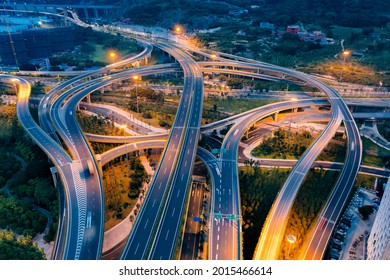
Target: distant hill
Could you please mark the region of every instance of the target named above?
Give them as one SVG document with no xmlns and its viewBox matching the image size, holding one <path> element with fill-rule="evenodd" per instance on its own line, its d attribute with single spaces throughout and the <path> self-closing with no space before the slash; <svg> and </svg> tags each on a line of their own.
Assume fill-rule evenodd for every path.
<svg viewBox="0 0 390 280">
<path fill-rule="evenodd" d="M 370 27 L 383 25 L 390 21 L 390 1 L 386 0 L 300 0 L 267 0 L 265 8 L 258 12 L 263 16 L 279 23 L 284 24 L 299 21 L 305 22 L 312 21 L 327 21 L 339 25 L 353 27 Z"/>
<path fill-rule="evenodd" d="M 300 21 L 305 23 L 313 22 L 323 26 L 338 25 L 352 27 L 378 27 L 390 22 L 390 0 L 239 0 L 150 0 L 32 0 L 33 2 L 44 3 L 78 4 L 83 3 L 96 4 L 100 5 L 107 4 L 118 6 L 115 13 L 116 16 L 129 18 L 136 24 L 168 26 L 175 22 L 180 22 L 186 24 L 191 28 L 203 28 L 211 23 L 213 17 L 229 17 L 229 12 L 232 8 L 237 7 L 248 10 L 249 15 L 254 19 L 269 21 L 281 25 L 289 24 Z M 16 2 L 23 2 L 26 0 L 16 0 Z M 259 8 L 250 8 L 258 5 Z"/>
</svg>

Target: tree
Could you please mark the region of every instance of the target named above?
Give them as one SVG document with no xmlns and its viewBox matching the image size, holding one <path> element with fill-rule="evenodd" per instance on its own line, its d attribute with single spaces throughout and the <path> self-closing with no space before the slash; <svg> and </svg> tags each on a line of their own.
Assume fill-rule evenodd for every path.
<svg viewBox="0 0 390 280">
<path fill-rule="evenodd" d="M 358 210 L 361 215 L 362 215 L 362 219 L 365 220 L 374 212 L 374 209 L 372 205 L 366 205 L 359 207 Z"/>
<path fill-rule="evenodd" d="M 129 218 L 130 221 L 133 225 L 135 220 L 135 219 L 134 215 L 130 215 Z"/>
</svg>

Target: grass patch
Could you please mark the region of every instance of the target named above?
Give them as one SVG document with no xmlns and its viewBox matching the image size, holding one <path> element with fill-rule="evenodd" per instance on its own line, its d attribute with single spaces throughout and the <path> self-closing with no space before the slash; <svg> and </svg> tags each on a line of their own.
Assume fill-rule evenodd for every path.
<svg viewBox="0 0 390 280">
<path fill-rule="evenodd" d="M 376 144 L 370 140 L 364 137 L 362 137 L 362 139 L 363 149 L 368 150 L 375 152 L 379 154 L 388 155 L 390 155 L 390 151 L 387 150 Z"/>
<path fill-rule="evenodd" d="M 358 173 L 355 183 L 355 187 L 360 187 L 365 188 L 370 190 L 374 190 L 375 182 L 375 180 L 379 179 L 378 180 L 378 184 L 382 182 L 384 179 L 385 178 L 380 178 L 370 175 Z"/>
<path fill-rule="evenodd" d="M 210 109 L 214 109 L 216 105 L 216 111 L 226 112 L 232 114 L 237 114 L 259 107 L 275 102 L 275 100 L 259 99 L 253 99 L 221 98 L 204 98 L 204 107 Z"/>
<path fill-rule="evenodd" d="M 390 127 L 388 126 L 384 123 L 380 123 L 376 125 L 378 126 L 377 127 L 378 131 L 381 135 L 382 136 L 388 141 L 390 141 Z"/>
<path fill-rule="evenodd" d="M 373 166 L 378 167 L 384 167 L 390 160 L 390 152 L 383 148 L 377 145 L 373 142 L 370 140 L 363 137 L 362 139 L 363 147 L 363 151 L 362 164 L 365 165 Z"/>
<path fill-rule="evenodd" d="M 363 154 L 362 159 L 362 165 L 372 166 L 377 167 L 382 167 L 384 166 L 386 162 L 381 158 L 380 157 L 371 155 Z"/>
<path fill-rule="evenodd" d="M 119 128 L 114 126 L 114 121 L 108 117 L 98 116 L 93 116 L 87 115 L 82 112 L 77 112 L 77 120 L 82 130 L 86 133 L 96 134 L 101 135 L 118 136 L 122 136 L 129 135 L 125 131 Z"/>
<path fill-rule="evenodd" d="M 251 151 L 251 155 L 261 158 L 269 158 L 294 159 L 299 159 L 299 158 L 311 144 L 315 140 L 312 136 L 308 131 L 298 132 L 290 132 L 290 136 L 287 130 L 280 128 L 274 131 L 273 136 L 266 136 L 261 144 Z"/>
</svg>

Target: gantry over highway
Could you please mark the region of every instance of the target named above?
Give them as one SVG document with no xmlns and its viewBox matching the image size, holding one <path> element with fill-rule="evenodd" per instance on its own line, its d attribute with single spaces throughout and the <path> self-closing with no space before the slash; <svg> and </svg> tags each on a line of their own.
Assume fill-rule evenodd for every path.
<svg viewBox="0 0 390 280">
<path fill-rule="evenodd" d="M 137 38 L 144 46 L 144 50 L 138 55 L 93 72 L 88 72 L 71 79 L 52 90 L 41 102 L 39 108 L 40 123 L 45 132 L 32 120 L 28 112 L 29 85 L 25 80 L 11 76 L 1 76 L 5 81 L 19 85 L 18 98 L 18 117 L 30 135 L 49 156 L 57 168 L 64 186 L 64 200 L 54 259 L 100 259 L 104 222 L 104 206 L 100 167 L 113 158 L 132 151 L 152 147 L 165 147 L 157 170 L 120 259 L 173 259 L 180 243 L 178 239 L 186 205 L 196 153 L 205 163 L 212 177 L 212 198 L 209 240 L 209 259 L 237 260 L 242 258 L 240 189 L 238 179 L 238 167 L 237 150 L 241 137 L 252 124 L 267 116 L 289 109 L 308 106 L 330 105 L 332 111 L 331 120 L 320 136 L 308 149 L 294 167 L 273 205 L 259 238 L 253 259 L 277 259 L 281 242 L 284 237 L 287 219 L 297 193 L 317 157 L 334 135 L 341 123 L 345 126 L 348 139 L 347 158 L 335 187 L 320 216 L 301 257 L 303 259 L 322 259 L 333 230 L 347 199 L 359 170 L 362 152 L 361 142 L 357 127 L 347 106 L 335 90 L 311 76 L 292 70 L 239 57 L 221 53 L 214 57 L 208 51 L 173 44 L 155 38 L 151 40 Z M 76 109 L 80 101 L 94 91 L 109 84 L 128 79 L 135 75 L 144 75 L 182 71 L 184 75 L 184 87 L 174 123 L 169 134 L 114 137 L 99 135 L 84 135 L 75 118 Z M 276 103 L 249 111 L 200 128 L 203 105 L 203 73 L 223 73 L 271 81 L 294 83 L 316 87 L 327 95 L 327 99 L 309 99 Z M 221 149 L 227 150 L 217 159 L 207 151 L 197 147 L 200 134 L 204 131 L 234 124 L 224 139 Z M 155 47 L 171 55 L 178 63 L 140 67 L 118 70 L 122 65 L 148 57 Z M 99 163 L 86 138 L 92 141 L 111 143 L 128 143 L 99 156 Z M 196 62 L 187 52 L 195 53 L 209 60 Z M 72 19 L 75 23 L 87 26 L 78 19 Z M 61 146 L 66 145 L 68 154 Z"/>
</svg>

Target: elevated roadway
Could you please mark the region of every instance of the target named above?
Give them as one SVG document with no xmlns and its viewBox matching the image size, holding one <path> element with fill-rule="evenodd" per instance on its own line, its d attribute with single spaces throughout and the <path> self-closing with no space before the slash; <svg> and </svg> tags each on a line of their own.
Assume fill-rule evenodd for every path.
<svg viewBox="0 0 390 280">
<path fill-rule="evenodd" d="M 165 208 L 172 204 L 166 202 L 171 201 L 172 193 L 177 193 L 177 177 L 179 173 L 185 175 L 179 179 L 181 186 L 181 195 L 176 195 L 174 202 L 177 208 L 175 217 L 171 217 L 170 220 L 180 224 L 184 201 L 183 197 L 186 195 L 193 163 L 193 159 L 188 159 L 183 163 L 182 155 L 187 152 L 186 145 L 188 143 L 196 146 L 197 142 L 200 118 L 203 94 L 203 78 L 195 63 L 178 50 L 158 43 L 157 47 L 171 54 L 179 62 L 183 69 L 184 75 L 184 87 L 180 103 L 172 129 L 158 168 L 154 177 L 147 197 L 135 223 L 134 227 L 121 257 L 121 259 L 145 259 L 149 258 L 170 259 L 177 236 L 177 228 L 173 225 L 168 225 L 169 229 L 164 234 L 164 244 L 155 241 L 155 238 L 159 239 L 161 235 L 159 230 L 167 223 L 160 222 L 165 219 L 166 213 Z M 199 118 L 191 119 L 190 114 L 193 110 L 198 112 Z M 190 149 L 188 156 L 194 157 L 194 149 Z M 162 249 L 156 248 L 165 244 L 166 247 Z M 186 168 L 189 170 L 182 173 L 182 168 Z"/>
<path fill-rule="evenodd" d="M 78 232 L 78 228 L 73 228 L 74 225 L 70 222 L 77 214 L 72 210 L 77 206 L 73 204 L 76 202 L 75 194 L 78 187 L 76 183 L 73 171 L 74 167 L 72 160 L 64 150 L 49 136 L 37 125 L 30 114 L 28 102 L 31 91 L 31 86 L 27 81 L 19 77 L 17 78 L 7 75 L 0 75 L 1 79 L 18 87 L 18 93 L 17 112 L 18 118 L 24 128 L 29 135 L 49 157 L 55 165 L 63 183 L 64 189 L 64 200 L 63 205 L 64 209 L 61 209 L 61 214 L 59 218 L 59 227 L 56 245 L 55 245 L 53 257 L 60 259 L 70 257 L 68 258 L 78 259 L 80 255 L 79 247 L 76 246 L 76 249 L 71 257 L 70 254 L 67 250 L 66 240 L 68 240 L 70 231 Z"/>
</svg>

